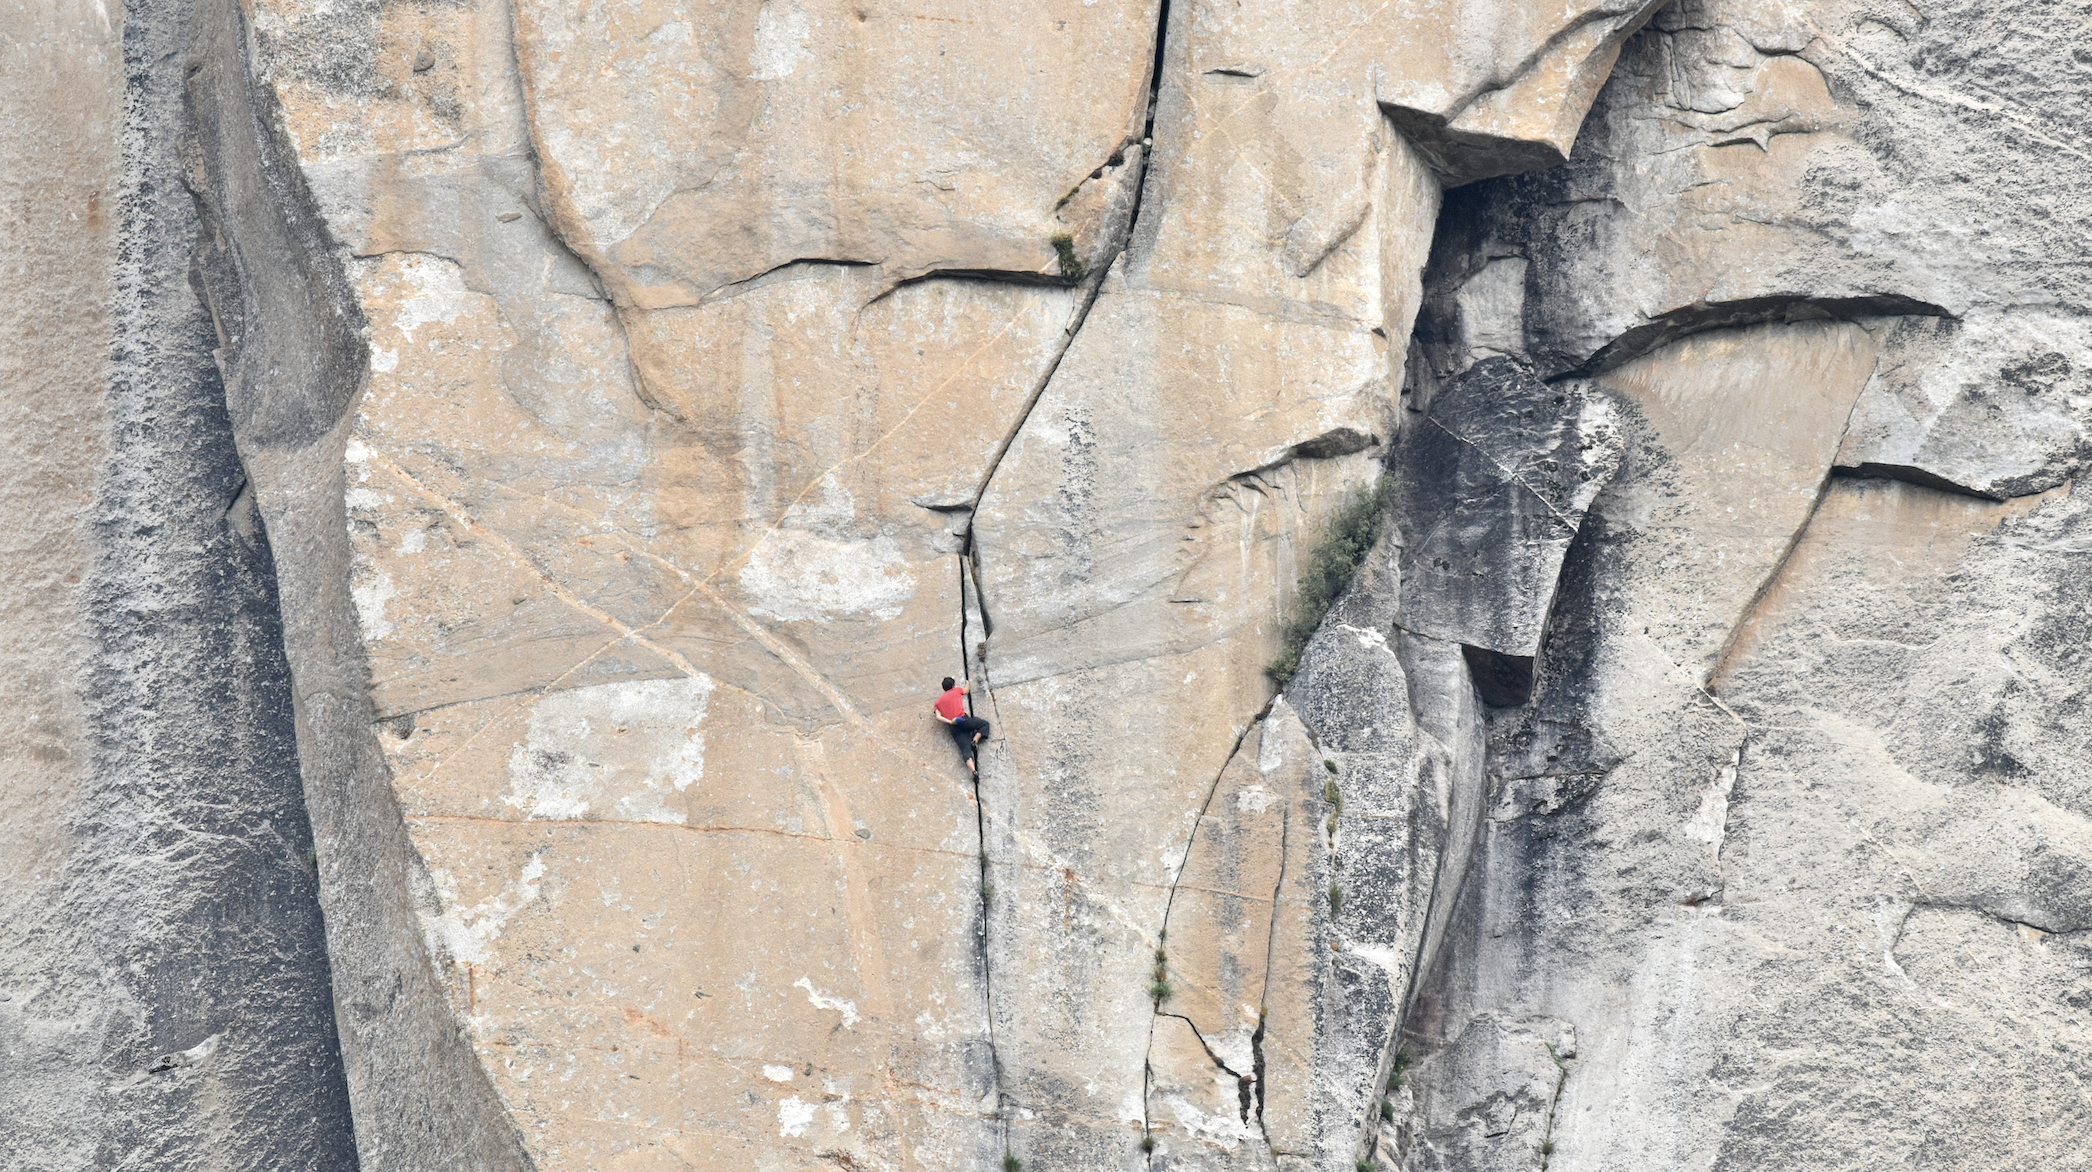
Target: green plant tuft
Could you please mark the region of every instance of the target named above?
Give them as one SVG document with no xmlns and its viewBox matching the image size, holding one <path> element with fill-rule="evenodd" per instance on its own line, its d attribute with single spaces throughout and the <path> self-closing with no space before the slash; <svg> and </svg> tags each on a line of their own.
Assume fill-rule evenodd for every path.
<svg viewBox="0 0 2092 1172">
<path fill-rule="evenodd" d="M 1390 1101 L 1383 1099 L 1380 1104 L 1380 1113 L 1382 1120 L 1392 1122 L 1395 1117 L 1395 1112 L 1392 1104 Z"/>
<path fill-rule="evenodd" d="M 1003 1161 L 1004 1172 L 1021 1172 L 1023 1161 L 1012 1153 L 1006 1152 Z"/>
<path fill-rule="evenodd" d="M 992 883 L 984 883 L 981 889 L 983 904 L 992 903 L 995 896 L 995 889 Z"/>
<path fill-rule="evenodd" d="M 1148 990 L 1153 1000 L 1157 1003 L 1167 1000 L 1172 994 L 1173 990 L 1166 980 L 1158 980 L 1150 985 Z"/>
<path fill-rule="evenodd" d="M 1283 688 L 1297 671 L 1306 645 L 1371 548 L 1394 498 L 1392 477 L 1383 475 L 1373 486 L 1338 509 L 1323 527 L 1321 538 L 1302 573 L 1293 606 L 1293 614 L 1283 630 L 1281 654 L 1265 670 Z"/>
<path fill-rule="evenodd" d="M 1338 773 L 1338 767 L 1334 760 L 1325 758 L 1324 763 L 1327 771 L 1333 774 Z"/>
<path fill-rule="evenodd" d="M 1544 1155 L 1551 1155 L 1554 1150 L 1554 1143 L 1551 1139 L 1542 1142 L 1541 1150 Z"/>
<path fill-rule="evenodd" d="M 1409 1050 L 1405 1048 L 1398 1051 L 1394 1058 L 1390 1077 L 1387 1086 L 1389 1093 L 1397 1090 L 1403 1085 L 1405 1072 L 1410 1062 Z"/>
<path fill-rule="evenodd" d="M 1343 806 L 1343 800 L 1341 792 L 1334 779 L 1327 779 L 1325 784 L 1323 793 L 1325 800 L 1335 807 L 1336 811 L 1340 813 Z"/>
<path fill-rule="evenodd" d="M 1140 1150 L 1144 1153 L 1151 1153 L 1154 1149 L 1156 1145 L 1152 1133 L 1144 1133 L 1139 1143 Z"/>
<path fill-rule="evenodd" d="M 307 869 L 316 873 L 317 869 L 317 858 L 316 849 L 308 848 L 303 853 L 303 860 Z"/>
<path fill-rule="evenodd" d="M 1086 268 L 1076 254 L 1072 237 L 1069 233 L 1063 232 L 1056 234 L 1050 239 L 1058 257 L 1062 277 L 1071 282 L 1081 281 L 1086 276 Z"/>
<path fill-rule="evenodd" d="M 1343 890 L 1339 884 L 1332 881 L 1329 888 L 1329 895 L 1330 907 L 1332 916 L 1339 914 L 1342 906 L 1344 895 Z"/>
</svg>

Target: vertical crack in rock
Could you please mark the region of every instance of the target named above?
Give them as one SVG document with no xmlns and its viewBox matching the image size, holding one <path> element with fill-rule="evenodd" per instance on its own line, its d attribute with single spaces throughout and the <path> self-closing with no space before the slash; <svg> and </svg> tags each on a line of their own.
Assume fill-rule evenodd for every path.
<svg viewBox="0 0 2092 1172">
<path fill-rule="evenodd" d="M 990 1083 L 1000 1142 L 1008 1149 L 1008 1130 L 1003 1101 L 1002 1071 L 995 1031 L 994 995 L 988 937 L 993 893 L 984 803 L 982 798 L 979 765 L 985 761 L 985 743 L 976 750 L 976 767 L 969 781 L 975 815 L 978 858 L 974 950 L 976 971 L 980 980 L 986 1024 Z M 976 666 L 985 676 L 985 660 L 978 663 L 969 648 L 972 613 L 979 605 L 978 582 L 968 582 L 973 569 L 970 538 L 958 555 L 960 614 L 960 660 L 969 682 L 975 679 Z M 984 640 L 987 624 L 983 613 L 982 622 Z"/>
<path fill-rule="evenodd" d="M 1158 952 L 1165 952 L 1170 910 L 1174 902 L 1183 869 L 1190 859 L 1192 844 L 1196 843 L 1199 823 L 1203 820 L 1227 770 L 1251 734 L 1259 729 L 1263 714 L 1259 714 L 1237 737 L 1220 770 L 1216 774 L 1187 835 L 1184 857 L 1179 860 L 1176 873 L 1172 876 L 1168 895 L 1165 899 L 1161 924 L 1152 937 Z M 1144 1134 L 1151 1128 L 1150 1103 L 1154 1041 L 1154 1024 L 1151 1016 L 1148 1036 L 1143 1057 L 1143 1084 L 1142 1103 Z M 1162 1013 L 1159 1000 L 1153 1017 L 1176 1016 L 1185 1021 L 1210 1056 L 1213 1052 L 1196 1023 L 1179 1015 Z M 1214 1055 L 1215 1064 L 1226 1070 L 1225 1065 Z"/>
<path fill-rule="evenodd" d="M 1267 1070 L 1264 1042 L 1268 1021 L 1268 1001 L 1279 941 L 1279 918 L 1277 911 L 1286 880 L 1286 869 L 1289 856 L 1292 807 L 1288 805 L 1283 812 L 1280 828 L 1279 864 L 1273 886 L 1271 900 L 1273 911 L 1268 925 L 1265 953 L 1265 971 L 1257 1025 L 1250 1037 L 1252 1060 L 1251 1077 L 1254 1081 L 1255 1113 L 1258 1130 L 1268 1147 L 1272 1141 L 1264 1119 L 1267 1096 L 1266 1074 Z"/>
<path fill-rule="evenodd" d="M 970 589 L 969 581 L 968 550 L 963 548 L 956 557 L 958 576 L 958 596 L 960 600 L 958 652 L 962 670 L 962 677 L 970 682 L 972 678 L 972 657 L 969 650 L 970 620 L 972 607 L 968 606 Z"/>
<path fill-rule="evenodd" d="M 993 630 L 979 549 L 973 538 L 972 523 L 1003 462 L 1025 427 L 1082 329 L 1101 292 L 1101 286 L 1124 253 L 1138 219 L 1141 197 L 1147 183 L 1156 99 L 1160 82 L 1169 0 L 1161 0 L 1142 141 L 1138 148 L 1138 173 L 1132 177 L 1133 199 L 1121 216 L 1105 225 L 1103 254 L 1078 285 L 1076 303 L 1050 357 L 1031 386 L 1012 423 L 998 443 L 968 504 L 968 523 L 962 550 L 961 611 L 969 594 L 980 614 L 982 627 L 978 649 L 966 646 L 970 639 L 962 613 L 962 663 L 968 664 L 969 678 L 977 663 L 980 683 L 992 707 L 994 702 L 986 649 Z M 996 1048 L 993 974 L 989 958 L 988 930 L 992 889 L 987 841 L 987 814 L 978 770 L 972 780 L 981 857 L 980 962 L 985 1000 L 989 1007 L 989 1036 L 995 1081 L 996 1111 L 1006 1152 L 1010 1146 L 1008 1109 L 1005 1102 L 1000 1053 Z M 1144 1061 L 1142 1104 L 1143 1136 L 1150 1134 L 1151 1121 L 1147 1115 L 1151 1070 Z"/>
<path fill-rule="evenodd" d="M 975 650 L 983 659 L 986 642 L 993 634 L 993 621 L 986 607 L 978 547 L 973 541 L 969 530 L 963 556 L 966 573 L 970 576 L 974 605 L 981 618 L 981 632 Z"/>
<path fill-rule="evenodd" d="M 1148 89 L 1148 104 L 1143 124 L 1141 140 L 1144 148 L 1151 149 L 1161 88 L 1165 74 L 1166 51 L 1172 11 L 1171 0 L 1160 0 L 1151 55 L 1151 73 Z M 1135 221 L 1138 213 L 1140 188 L 1136 188 Z"/>
<path fill-rule="evenodd" d="M 1133 221 L 1130 209 L 1122 227 L 1112 230 L 1108 254 L 1078 286 L 1077 302 L 1050 358 L 1034 382 L 1013 423 L 998 444 L 967 507 L 968 526 L 961 555 L 961 657 L 970 681 L 977 666 L 979 683 L 992 707 L 994 703 L 986 653 L 992 623 L 981 573 L 979 548 L 972 538 L 971 523 L 1004 458 L 1019 436 L 1076 338 L 1097 298 L 1102 284 L 1124 248 Z M 985 1001 L 990 1007 L 988 1027 L 997 1098 L 997 1116 L 1008 1147 L 1008 1121 L 1002 1098 L 1001 1060 L 995 1049 L 992 972 L 989 963 L 987 938 L 990 896 L 985 811 L 978 769 L 971 780 L 982 861 L 980 936 L 978 942 Z M 965 611 L 969 597 L 980 612 L 982 629 L 977 649 L 970 646 Z M 1145 169 L 1145 152 L 1140 163 Z"/>
<path fill-rule="evenodd" d="M 1020 407 L 1013 423 L 999 442 L 969 503 L 970 510 L 977 511 L 1006 455 L 1017 439 L 1076 338 L 1097 298 L 1102 283 L 1124 249 L 1125 231 L 1113 232 L 1115 242 L 1106 256 L 1078 287 L 1077 302 L 1051 356 Z M 1130 230 L 1132 216 L 1129 212 L 1126 225 Z M 1145 171 L 1145 157 L 1141 165 Z"/>
<path fill-rule="evenodd" d="M 1547 1118 L 1542 1130 L 1540 1170 L 1544 1172 L 1550 1167 L 1553 1150 L 1553 1135 L 1561 1098 L 1569 1075 L 1569 1069 L 1566 1061 L 1553 1043 L 1546 1043 L 1546 1049 L 1549 1057 L 1559 1071 L 1552 1097 L 1549 1101 Z"/>
</svg>

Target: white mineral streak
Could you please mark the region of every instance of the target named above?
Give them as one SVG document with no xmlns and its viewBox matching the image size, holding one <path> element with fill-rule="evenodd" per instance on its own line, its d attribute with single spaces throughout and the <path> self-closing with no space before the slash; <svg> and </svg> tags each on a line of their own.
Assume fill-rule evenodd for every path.
<svg viewBox="0 0 2092 1172">
<path fill-rule="evenodd" d="M 534 855 L 515 878 L 503 884 L 500 889 L 468 906 L 462 905 L 456 877 L 446 871 L 432 870 L 430 876 L 441 908 L 432 917 L 424 910 L 424 927 L 447 958 L 463 964 L 485 964 L 490 958 L 490 947 L 513 917 L 538 898 L 541 889 L 538 882 L 546 873 L 546 865 Z"/>
<path fill-rule="evenodd" d="M 588 817 L 592 803 L 609 803 L 605 814 L 647 821 L 684 823 L 685 814 L 663 807 L 669 792 L 681 793 L 704 778 L 705 735 L 701 729 L 714 683 L 706 677 L 605 684 L 549 694 L 531 706 L 525 740 L 514 747 L 508 761 L 509 791 L 503 802 L 531 819 Z"/>
<path fill-rule="evenodd" d="M 803 977 L 793 983 L 793 987 L 803 989 L 806 993 L 808 1002 L 816 1009 L 839 1013 L 843 1029 L 853 1028 L 860 1019 L 855 1002 L 831 996 L 815 988 L 809 978 Z"/>
<path fill-rule="evenodd" d="M 918 586 L 896 541 L 883 535 L 863 541 L 836 540 L 800 530 L 781 530 L 755 549 L 738 574 L 739 585 L 750 599 L 750 613 L 779 620 L 827 622 L 835 616 L 866 615 L 882 621 L 898 617 Z"/>
<path fill-rule="evenodd" d="M 815 1107 L 794 1096 L 782 1100 L 778 1106 L 779 1136 L 786 1138 L 803 1137 L 812 1124 Z"/>
</svg>

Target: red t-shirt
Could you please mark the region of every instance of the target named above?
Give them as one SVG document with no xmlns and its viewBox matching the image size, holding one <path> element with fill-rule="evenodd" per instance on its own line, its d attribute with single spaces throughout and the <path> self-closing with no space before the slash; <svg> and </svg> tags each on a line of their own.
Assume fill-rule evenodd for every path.
<svg viewBox="0 0 2092 1172">
<path fill-rule="evenodd" d="M 934 705 L 936 712 L 948 720 L 955 720 L 967 714 L 966 693 L 961 687 L 954 687 L 941 695 Z"/>
</svg>

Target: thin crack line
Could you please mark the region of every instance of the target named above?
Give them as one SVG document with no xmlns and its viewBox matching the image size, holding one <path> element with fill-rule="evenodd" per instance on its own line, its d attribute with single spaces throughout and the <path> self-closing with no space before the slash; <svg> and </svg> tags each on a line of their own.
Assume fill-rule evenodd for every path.
<svg viewBox="0 0 2092 1172">
<path fill-rule="evenodd" d="M 640 632 L 646 628 L 635 628 L 591 604 L 558 582 L 520 548 L 500 534 L 479 524 L 462 505 L 429 487 L 381 452 L 371 449 L 369 458 L 383 467 L 423 498 L 443 511 L 462 527 L 491 541 L 528 569 L 562 602 L 571 608 L 618 632 L 622 641 L 632 641 L 671 663 L 687 675 L 695 677 L 703 674 L 680 653 L 645 638 Z"/>
<path fill-rule="evenodd" d="M 613 534 L 619 542 L 692 584 L 690 590 L 676 600 L 657 618 L 639 627 L 630 627 L 587 603 L 550 576 L 508 539 L 475 521 L 465 506 L 421 482 L 385 454 L 373 450 L 370 457 L 468 530 L 483 535 L 528 567 L 561 601 L 619 631 L 621 635 L 545 685 L 537 694 L 543 694 L 614 646 L 628 640 L 659 655 L 692 678 L 709 678 L 680 654 L 647 638 L 645 633 L 659 627 L 692 598 L 701 594 L 739 629 L 810 684 L 854 726 L 878 743 L 884 750 L 922 767 L 934 779 L 937 775 L 934 764 L 881 732 L 844 697 L 840 691 L 785 645 L 689 571 L 633 543 L 621 530 Z M 426 776 L 433 777 L 445 761 L 523 705 L 520 700 L 434 764 Z M 542 500 L 585 516 L 580 510 L 546 498 L 539 498 L 494 481 L 484 481 L 488 486 L 524 500 Z"/>
<path fill-rule="evenodd" d="M 1496 468 L 1508 480 L 1523 489 L 1541 503 L 1555 519 L 1570 529 L 1572 534 L 1581 526 L 1562 513 L 1542 494 L 1530 486 L 1520 474 L 1500 461 L 1480 445 L 1451 429 L 1433 415 L 1426 415 L 1425 420 L 1448 436 L 1470 447 Z"/>
<path fill-rule="evenodd" d="M 1793 532 L 1778 559 L 1757 586 L 1728 631 L 1712 666 L 1698 682 L 1703 692 L 1733 717 L 1734 713 L 1715 698 L 1715 690 L 1724 671 L 1737 651 L 1747 631 L 1758 619 L 1760 609 L 1785 574 L 1790 562 L 1803 544 L 1830 492 L 1834 478 L 1827 467 L 1819 483 L 1807 514 Z"/>
<path fill-rule="evenodd" d="M 853 835 L 826 835 L 764 827 L 682 823 L 656 820 L 578 817 L 572 818 L 506 818 L 483 815 L 455 814 L 416 814 L 403 817 L 408 823 L 450 823 L 493 824 L 526 828 L 547 827 L 618 826 L 686 833 L 764 835 L 861 849 L 957 858 L 971 857 L 971 852 L 941 848 L 882 843 L 858 839 Z"/>
<path fill-rule="evenodd" d="M 1268 1068 L 1263 1048 L 1280 919 L 1280 900 L 1283 893 L 1289 860 L 1290 844 L 1290 824 L 1292 807 L 1289 802 L 1283 811 L 1278 874 L 1274 883 L 1267 933 L 1265 970 L 1259 991 L 1258 1024 L 1251 1038 L 1253 1069 L 1256 1079 L 1257 1125 L 1268 1147 L 1273 1144 L 1264 1116 L 1266 1099 L 1265 1084 Z"/>
<path fill-rule="evenodd" d="M 1230 766 L 1234 763 L 1250 733 L 1260 728 L 1277 696 L 1237 735 L 1235 743 L 1214 779 L 1186 838 L 1184 854 L 1168 884 L 1169 893 L 1164 903 L 1161 928 L 1154 938 L 1160 951 L 1167 951 L 1160 946 L 1167 940 L 1167 929 L 1176 891 L 1198 843 L 1198 830 Z M 1146 1082 L 1153 1065 L 1156 1017 L 1164 1016 L 1158 1003 L 1150 1018 L 1143 1056 L 1144 1081 L 1143 1096 L 1143 1116 L 1146 1123 L 1148 1089 Z M 1274 921 L 1276 917 L 1276 903 L 1274 898 Z M 1192 1032 L 1198 1033 L 1195 1024 Z"/>
<path fill-rule="evenodd" d="M 1990 105 L 1951 91 L 1938 91 L 1892 76 L 1839 38 L 1825 32 L 1812 21 L 1804 19 L 1811 31 L 1835 51 L 1853 62 L 1869 75 L 1892 88 L 1937 104 L 1958 107 L 1971 112 L 2005 118 L 2047 145 L 2084 159 L 2090 157 L 2085 150 L 2050 136 L 2066 132 L 2016 113 L 2007 103 Z"/>
<path fill-rule="evenodd" d="M 1183 1014 L 1157 1010 L 1156 1016 L 1176 1019 L 1185 1022 L 1215 1067 L 1239 1080 L 1245 1076 L 1228 1066 L 1224 1060 L 1215 1052 L 1197 1023 Z"/>
<path fill-rule="evenodd" d="M 737 557 L 706 575 L 704 581 L 709 582 L 746 564 L 788 520 L 792 510 L 817 486 L 841 469 L 869 457 L 887 441 L 909 424 L 920 410 L 974 365 L 981 356 L 994 346 L 1025 316 L 1024 310 L 1014 314 L 986 341 L 963 359 L 952 372 L 926 392 L 894 425 L 861 450 L 836 462 L 808 480 L 779 513 L 774 521 Z M 1026 403 L 1024 410 L 1026 414 L 1038 395 L 1035 391 L 1031 401 Z"/>
</svg>

